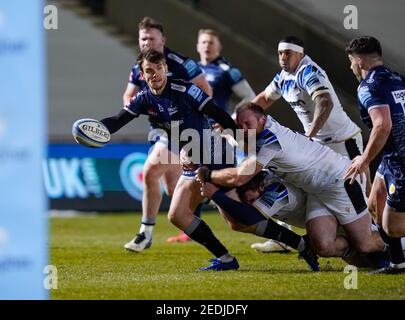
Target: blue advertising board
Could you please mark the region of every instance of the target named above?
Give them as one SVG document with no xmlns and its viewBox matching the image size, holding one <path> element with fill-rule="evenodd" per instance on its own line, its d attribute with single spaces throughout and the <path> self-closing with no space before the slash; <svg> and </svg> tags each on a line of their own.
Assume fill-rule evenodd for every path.
<svg viewBox="0 0 405 320">
<path fill-rule="evenodd" d="M 73 143 L 71 144 L 50 144 L 48 150 L 48 157 L 44 159 L 42 167 L 45 189 L 50 201 L 51 209 L 62 210 L 99 211 L 141 211 L 142 192 L 143 190 L 142 183 L 143 179 L 142 171 L 151 144 L 109 144 L 102 148 L 89 148 Z M 169 205 L 169 199 L 164 195 L 161 207 L 162 210 L 167 210 Z"/>
<path fill-rule="evenodd" d="M 48 264 L 47 235 L 48 231 L 46 220 L 47 206 L 41 171 L 41 161 L 45 157 L 46 133 L 45 48 L 43 22 L 43 0 L 14 0 L 0 2 L 0 85 L 1 89 L 0 110 L 0 299 L 45 299 L 49 296 L 44 285 L 44 270 Z"/>
</svg>

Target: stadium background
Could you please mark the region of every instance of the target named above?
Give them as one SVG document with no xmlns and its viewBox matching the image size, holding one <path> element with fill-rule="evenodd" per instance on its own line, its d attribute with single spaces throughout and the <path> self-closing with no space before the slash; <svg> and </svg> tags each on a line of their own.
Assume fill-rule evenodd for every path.
<svg viewBox="0 0 405 320">
<path fill-rule="evenodd" d="M 221 0 L 63 0 L 45 2 L 58 6 L 58 30 L 47 30 L 48 92 L 48 111 L 49 138 L 48 157 L 43 164 L 44 183 L 51 209 L 91 211 L 137 211 L 141 209 L 142 180 L 142 165 L 148 150 L 147 138 L 148 124 L 146 117 L 134 121 L 114 136 L 111 145 L 99 150 L 85 148 L 75 144 L 70 133 L 72 124 L 76 119 L 88 117 L 98 119 L 114 113 L 122 107 L 122 96 L 131 65 L 135 59 L 137 47 L 137 24 L 143 16 L 148 15 L 160 20 L 164 23 L 168 47 L 197 59 L 195 47 L 198 28 L 213 28 L 219 30 L 223 44 L 223 55 L 241 70 L 256 92 L 262 91 L 279 69 L 276 51 L 278 41 L 283 35 L 294 34 L 304 39 L 307 53 L 325 69 L 335 87 L 347 113 L 361 126 L 366 140 L 369 132 L 359 120 L 355 101 L 356 81 L 350 70 L 344 50 L 345 45 L 352 36 L 362 34 L 372 34 L 381 40 L 387 64 L 405 74 L 405 64 L 401 58 L 405 43 L 397 24 L 386 24 L 381 29 L 381 20 L 401 21 L 405 3 L 400 1 L 352 0 L 350 4 L 357 6 L 359 14 L 359 30 L 346 30 L 343 26 L 345 1 L 289 0 Z M 294 113 L 285 102 L 279 101 L 271 110 L 271 114 L 283 124 L 298 130 L 302 130 Z M 167 210 L 169 201 L 165 197 L 161 210 Z"/>
</svg>

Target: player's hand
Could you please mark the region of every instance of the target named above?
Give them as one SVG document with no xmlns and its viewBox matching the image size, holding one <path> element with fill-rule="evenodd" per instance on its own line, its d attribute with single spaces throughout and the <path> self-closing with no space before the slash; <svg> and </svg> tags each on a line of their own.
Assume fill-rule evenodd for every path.
<svg viewBox="0 0 405 320">
<path fill-rule="evenodd" d="M 212 129 L 215 130 L 219 130 L 221 132 L 223 131 L 223 127 L 218 123 L 214 123 L 213 125 L 212 123 Z"/>
<path fill-rule="evenodd" d="M 207 198 L 212 198 L 213 194 L 218 190 L 218 187 L 208 182 L 202 184 L 200 189 L 201 195 Z"/>
<path fill-rule="evenodd" d="M 196 165 L 192 162 L 191 158 L 187 155 L 187 153 L 183 148 L 180 152 L 180 164 L 181 164 L 184 171 L 195 171 L 198 167 L 198 165 Z"/>
<path fill-rule="evenodd" d="M 344 181 L 345 180 L 350 177 L 351 177 L 350 184 L 353 184 L 357 176 L 360 176 L 360 181 L 362 184 L 363 180 L 363 176 L 367 171 L 369 167 L 369 162 L 362 156 L 358 156 L 353 159 L 351 164 L 346 171 L 344 176 L 343 177 Z"/>
<path fill-rule="evenodd" d="M 204 184 L 206 182 L 205 178 L 210 170 L 205 166 L 202 167 L 198 169 L 196 180 L 198 181 L 202 184 Z"/>
</svg>

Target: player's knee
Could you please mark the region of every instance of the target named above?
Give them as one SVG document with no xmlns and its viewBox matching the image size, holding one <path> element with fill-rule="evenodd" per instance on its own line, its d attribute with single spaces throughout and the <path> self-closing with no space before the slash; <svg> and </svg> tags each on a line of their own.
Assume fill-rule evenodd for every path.
<svg viewBox="0 0 405 320">
<path fill-rule="evenodd" d="M 396 238 L 404 237 L 405 235 L 405 228 L 401 228 L 403 227 L 396 225 L 398 224 L 393 224 L 387 223 L 384 227 L 384 231 L 386 232 L 389 237 Z"/>
<path fill-rule="evenodd" d="M 175 224 L 176 220 L 177 220 L 177 216 L 176 216 L 175 212 L 170 212 L 169 210 L 168 215 L 168 220 L 173 224 Z"/>
<path fill-rule="evenodd" d="M 165 189 L 165 191 L 167 195 L 167 196 L 171 198 L 173 196 L 176 185 L 168 185 Z"/>
<path fill-rule="evenodd" d="M 333 252 L 333 241 L 331 241 L 327 239 L 318 239 L 314 241 L 312 241 L 312 247 L 316 254 L 322 257 L 330 257 L 334 255 Z"/>
<path fill-rule="evenodd" d="M 159 170 L 157 170 L 156 166 L 152 165 L 148 166 L 145 166 L 143 172 L 143 179 L 145 183 L 146 183 L 157 180 L 161 177 L 160 176 Z"/>
<path fill-rule="evenodd" d="M 249 232 L 248 229 L 248 227 L 244 225 L 232 222 L 228 222 L 228 223 L 230 226 L 232 230 L 239 232 Z"/>
<path fill-rule="evenodd" d="M 376 240 L 371 237 L 370 238 L 366 238 L 360 239 L 357 241 L 351 243 L 353 248 L 358 252 L 361 253 L 367 253 L 375 251 L 375 249 L 377 245 Z"/>
<path fill-rule="evenodd" d="M 369 201 L 368 204 L 368 210 L 370 214 L 374 220 L 375 221 L 376 221 L 378 217 L 377 212 L 377 205 L 375 201 Z"/>
</svg>

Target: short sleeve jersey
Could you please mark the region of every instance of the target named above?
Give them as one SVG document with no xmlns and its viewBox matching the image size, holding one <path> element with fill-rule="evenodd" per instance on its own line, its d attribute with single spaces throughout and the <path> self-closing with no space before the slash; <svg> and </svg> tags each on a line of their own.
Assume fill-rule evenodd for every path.
<svg viewBox="0 0 405 320">
<path fill-rule="evenodd" d="M 383 106 L 389 106 L 392 123 L 392 128 L 388 139 L 384 147 L 384 158 L 396 161 L 401 165 L 402 170 L 405 170 L 405 79 L 402 75 L 393 72 L 385 66 L 381 65 L 370 70 L 366 78 L 360 83 L 357 94 L 358 98 L 358 103 L 362 120 L 369 128 L 372 128 L 372 122 L 368 113 L 375 108 Z"/>
<path fill-rule="evenodd" d="M 219 57 L 206 65 L 199 63 L 200 68 L 203 70 L 204 75 L 212 88 L 213 88 L 213 101 L 220 107 L 224 110 L 228 112 L 229 110 L 229 101 L 232 94 L 232 87 L 237 84 L 244 79 L 239 69 L 232 66 L 227 60 L 222 57 Z"/>
<path fill-rule="evenodd" d="M 305 131 L 308 131 L 313 120 L 315 109 L 315 105 L 314 101 L 317 96 L 324 93 L 329 93 L 333 103 L 333 107 L 331 113 L 322 128 L 321 128 L 313 139 L 323 143 L 330 143 L 343 141 L 353 136 L 361 130 L 346 114 L 324 70 L 317 65 L 310 57 L 305 56 L 299 63 L 294 73 L 289 73 L 283 70 L 278 74 L 274 78 L 265 90 L 266 96 L 272 100 L 276 100 L 283 97 L 288 104 L 293 108 L 304 127 Z"/>
</svg>

